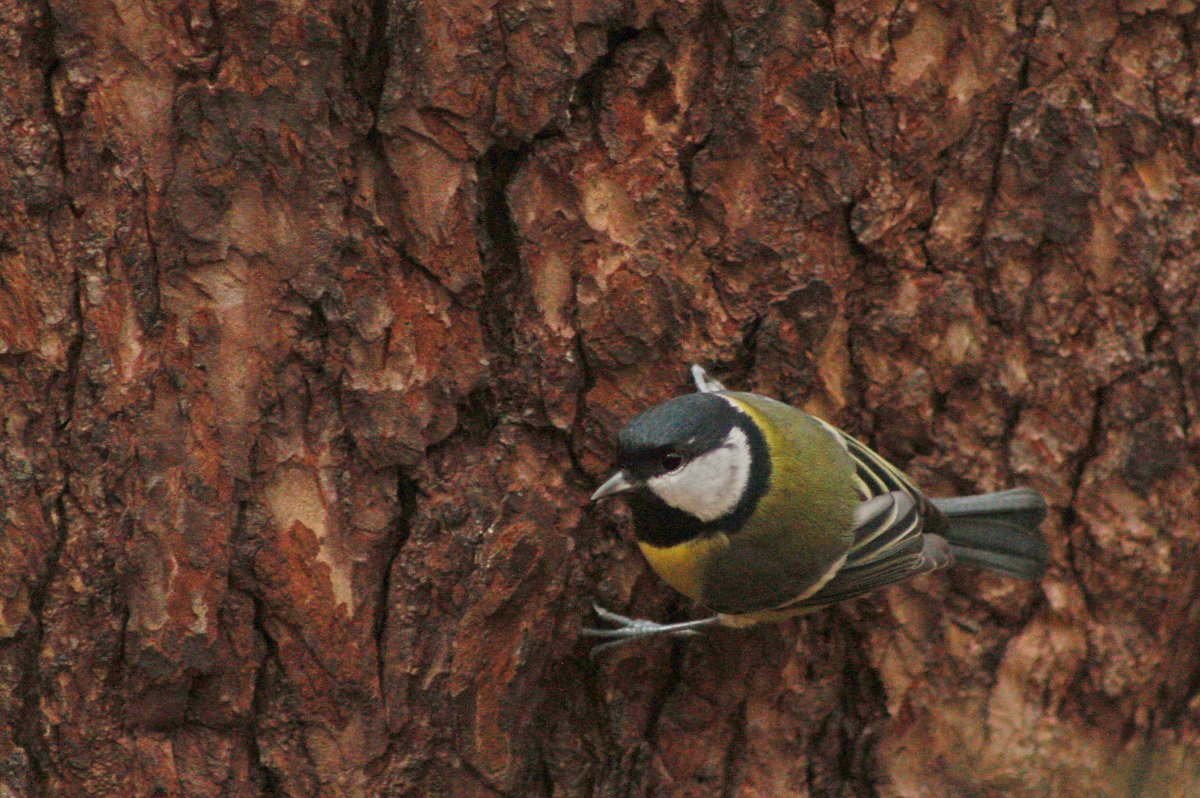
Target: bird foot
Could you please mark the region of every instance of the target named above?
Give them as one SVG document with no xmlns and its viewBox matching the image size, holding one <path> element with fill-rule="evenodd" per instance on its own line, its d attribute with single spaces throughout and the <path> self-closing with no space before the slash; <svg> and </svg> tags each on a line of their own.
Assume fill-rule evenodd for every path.
<svg viewBox="0 0 1200 798">
<path fill-rule="evenodd" d="M 594 604 L 595 613 L 604 621 L 614 625 L 614 628 L 585 628 L 581 630 L 581 636 L 605 639 L 609 640 L 592 648 L 591 653 L 593 657 L 606 650 L 618 647 L 635 640 L 656 636 L 688 637 L 698 635 L 698 628 L 712 624 L 718 620 L 717 615 L 697 620 L 668 624 L 661 624 L 644 619 L 636 619 L 621 615 Z"/>
<path fill-rule="evenodd" d="M 691 367 L 691 374 L 698 392 L 714 392 L 726 390 L 722 383 L 709 375 L 703 367 L 694 363 Z"/>
</svg>

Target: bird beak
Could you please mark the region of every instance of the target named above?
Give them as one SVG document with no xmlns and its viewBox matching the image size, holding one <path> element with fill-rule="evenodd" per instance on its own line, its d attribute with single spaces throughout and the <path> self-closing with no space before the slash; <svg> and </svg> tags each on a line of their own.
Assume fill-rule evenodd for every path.
<svg viewBox="0 0 1200 798">
<path fill-rule="evenodd" d="M 623 470 L 620 470 L 615 473 L 595 491 L 591 497 L 591 501 L 595 501 L 627 490 L 634 487 L 634 483 L 629 480 Z"/>
</svg>

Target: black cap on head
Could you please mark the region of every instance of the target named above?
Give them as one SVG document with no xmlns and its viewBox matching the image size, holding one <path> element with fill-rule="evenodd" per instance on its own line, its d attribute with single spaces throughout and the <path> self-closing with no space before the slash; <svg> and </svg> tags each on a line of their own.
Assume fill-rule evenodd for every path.
<svg viewBox="0 0 1200 798">
<path fill-rule="evenodd" d="M 662 458 L 670 452 L 680 455 L 686 460 L 715 449 L 722 444 L 731 429 L 739 421 L 739 414 L 730 403 L 714 393 L 692 393 L 673 399 L 649 409 L 631 420 L 619 436 L 619 463 L 621 467 L 643 478 L 662 470 Z"/>
</svg>

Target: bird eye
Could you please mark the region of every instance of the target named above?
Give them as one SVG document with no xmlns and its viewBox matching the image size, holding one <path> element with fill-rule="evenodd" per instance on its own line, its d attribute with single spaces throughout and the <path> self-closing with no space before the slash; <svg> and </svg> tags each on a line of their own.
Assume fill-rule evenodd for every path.
<svg viewBox="0 0 1200 798">
<path fill-rule="evenodd" d="M 660 464 L 665 471 L 673 471 L 680 467 L 683 463 L 683 456 L 674 452 L 668 452 L 661 457 Z"/>
</svg>

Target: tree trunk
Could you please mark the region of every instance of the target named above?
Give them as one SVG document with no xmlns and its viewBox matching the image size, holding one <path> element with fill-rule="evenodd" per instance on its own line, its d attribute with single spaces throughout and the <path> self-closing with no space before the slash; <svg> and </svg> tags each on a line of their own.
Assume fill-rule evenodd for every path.
<svg viewBox="0 0 1200 798">
<path fill-rule="evenodd" d="M 0 797 L 33 796 L 1194 796 L 1200 792 L 1200 428 L 1200 66 L 1200 18 L 1191 0 L 953 4 L 726 0 L 121 2 L 3 0 L 0 27 L 0 409 Z M 620 509 L 586 502 L 610 463 L 616 431 L 637 411 L 687 389 L 688 364 L 703 363 L 729 386 L 778 397 L 842 424 L 942 496 L 1029 484 L 1047 495 L 1052 568 L 1040 586 L 1014 583 L 962 567 L 789 623 L 672 642 L 643 642 L 591 661 L 579 633 L 592 603 L 659 620 L 693 612 L 645 569 Z"/>
</svg>

